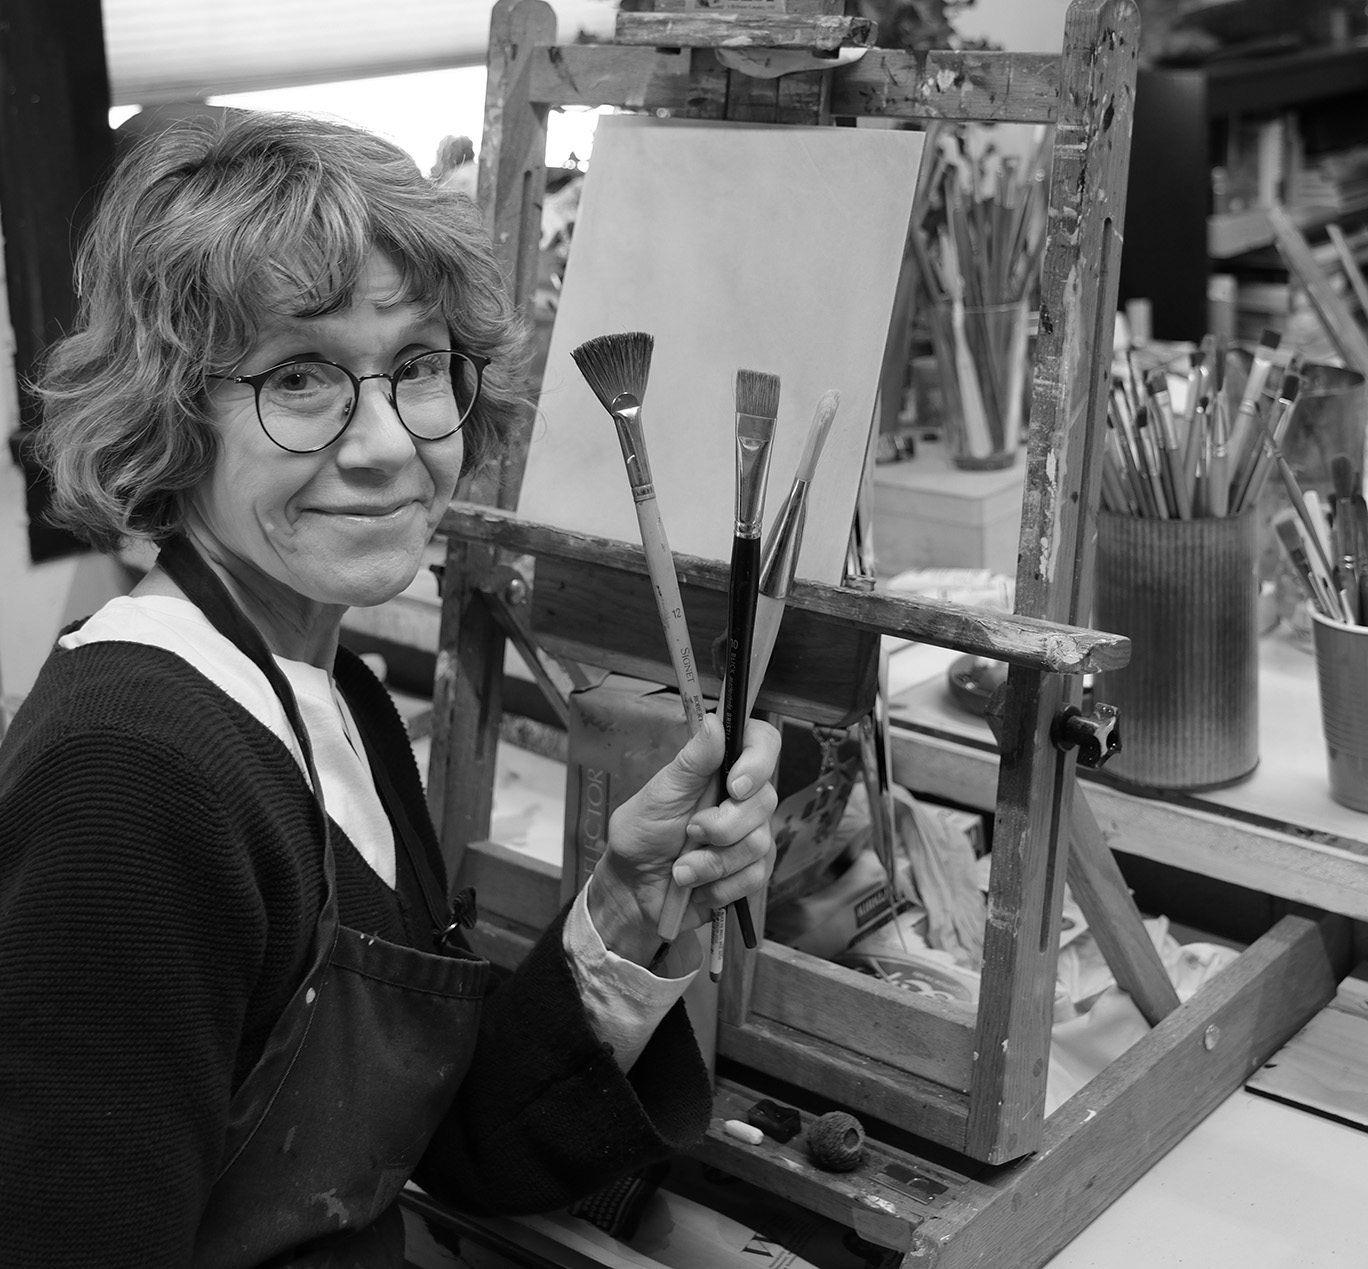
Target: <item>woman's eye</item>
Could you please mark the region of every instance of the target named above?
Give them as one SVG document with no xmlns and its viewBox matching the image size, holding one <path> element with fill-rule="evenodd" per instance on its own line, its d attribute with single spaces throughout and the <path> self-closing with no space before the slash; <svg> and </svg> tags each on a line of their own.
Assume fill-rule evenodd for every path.
<svg viewBox="0 0 1368 1269">
<path fill-rule="evenodd" d="M 298 393 L 316 391 L 325 386 L 325 380 L 318 367 L 306 364 L 283 368 L 276 372 L 269 381 L 269 385 L 272 389 L 286 393 Z"/>
<path fill-rule="evenodd" d="M 439 354 L 432 354 L 409 361 L 400 369 L 398 376 L 401 380 L 412 381 L 436 377 L 442 375 L 445 369 L 445 358 Z"/>
</svg>

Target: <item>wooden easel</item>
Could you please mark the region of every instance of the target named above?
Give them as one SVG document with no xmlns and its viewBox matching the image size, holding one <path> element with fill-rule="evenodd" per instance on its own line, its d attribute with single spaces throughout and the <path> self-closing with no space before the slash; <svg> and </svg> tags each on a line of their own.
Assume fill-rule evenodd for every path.
<svg viewBox="0 0 1368 1269">
<path fill-rule="evenodd" d="M 717 1118 L 740 1117 L 757 1096 L 745 1073 L 854 1111 L 885 1130 L 860 1171 L 842 1176 L 814 1171 L 800 1143 L 747 1147 L 714 1130 L 701 1152 L 709 1162 L 843 1221 L 864 1237 L 906 1253 L 905 1265 L 1038 1265 L 1073 1236 L 1328 1000 L 1348 961 L 1344 922 L 1289 917 L 1188 1004 L 1179 1006 L 1074 776 L 1082 675 L 1125 664 L 1127 640 L 1088 629 L 1095 496 L 1107 391 L 1138 35 L 1132 0 L 1074 0 L 1061 55 L 869 51 L 853 64 L 759 80 L 726 68 L 716 50 L 744 29 L 755 47 L 830 48 L 867 38 L 857 20 L 826 12 L 828 0 L 788 0 L 788 12 L 702 10 L 620 15 L 615 44 L 556 46 L 554 13 L 540 0 L 498 0 L 492 29 L 479 195 L 518 302 L 527 303 L 534 285 L 548 107 L 572 104 L 665 108 L 696 117 L 811 123 L 844 116 L 1052 123 L 1056 129 L 1014 616 L 1005 617 L 872 591 L 799 582 L 759 707 L 830 725 L 858 717 L 870 705 L 877 637 L 896 634 L 1009 662 L 1009 676 L 995 721 L 1001 754 L 981 1001 L 976 1012 L 917 997 L 776 944 L 729 958 L 718 1028 Z M 505 639 L 668 684 L 672 677 L 638 546 L 572 534 L 511 518 L 526 453 L 525 432 L 496 480 L 470 488 L 442 522 L 447 541 L 429 793 L 453 876 L 480 889 L 482 948 L 497 961 L 515 962 L 559 901 L 555 878 L 488 842 Z M 1154 1030 L 1049 1118 L 1043 1113 L 1060 920 L 1066 874 L 1120 982 L 1134 996 Z M 723 629 L 726 579 L 722 563 L 681 556 L 676 560 L 696 647 Z M 536 556 L 532 594 L 507 565 L 514 555 Z M 843 668 L 814 684 L 815 666 Z"/>
</svg>

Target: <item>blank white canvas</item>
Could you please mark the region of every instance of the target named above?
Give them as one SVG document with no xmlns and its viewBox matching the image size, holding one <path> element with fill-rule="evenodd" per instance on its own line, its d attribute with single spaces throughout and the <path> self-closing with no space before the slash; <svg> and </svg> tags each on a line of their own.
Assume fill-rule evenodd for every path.
<svg viewBox="0 0 1368 1269">
<path fill-rule="evenodd" d="M 739 368 L 778 374 L 782 386 L 766 501 L 766 527 L 787 495 L 818 399 L 830 388 L 841 392 L 841 405 L 811 491 L 799 576 L 835 584 L 841 579 L 874 410 L 880 369 L 922 149 L 922 134 L 882 129 L 764 125 L 610 116 L 600 122 L 583 191 L 550 347 L 519 505 L 521 516 L 554 526 L 639 543 L 635 510 L 613 422 L 575 366 L 570 351 L 595 336 L 645 330 L 655 343 L 643 408 L 646 444 L 664 524 L 673 550 L 708 558 L 728 560 L 735 513 L 735 379 Z"/>
</svg>

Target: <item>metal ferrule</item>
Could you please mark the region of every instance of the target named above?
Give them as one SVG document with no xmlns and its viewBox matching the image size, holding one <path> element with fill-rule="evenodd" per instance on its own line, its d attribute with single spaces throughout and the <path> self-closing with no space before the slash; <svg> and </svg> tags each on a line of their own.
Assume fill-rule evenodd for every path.
<svg viewBox="0 0 1368 1269">
<path fill-rule="evenodd" d="M 762 594 L 775 599 L 785 599 L 789 594 L 796 572 L 796 567 L 805 521 L 808 482 L 796 479 L 774 524 L 768 549 L 762 563 L 758 589 Z"/>
<path fill-rule="evenodd" d="M 771 417 L 736 414 L 736 463 L 737 487 L 735 532 L 738 537 L 759 537 L 765 487 L 775 420 Z"/>
<path fill-rule="evenodd" d="M 635 395 L 624 393 L 614 399 L 611 412 L 624 458 L 634 500 L 639 501 L 654 495 L 653 482 L 645 445 L 641 416 L 641 406 Z"/>
</svg>

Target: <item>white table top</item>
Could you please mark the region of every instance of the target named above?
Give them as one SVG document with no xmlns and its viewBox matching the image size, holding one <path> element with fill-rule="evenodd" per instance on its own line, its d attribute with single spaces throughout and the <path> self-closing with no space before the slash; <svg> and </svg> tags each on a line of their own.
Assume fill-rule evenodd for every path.
<svg viewBox="0 0 1368 1269">
<path fill-rule="evenodd" d="M 1048 1269 L 1156 1269 L 1186 1265 L 1199 1269 L 1361 1269 L 1368 1264 L 1368 1245 L 1362 1226 L 1368 1167 L 1368 1133 L 1242 1090 L 1233 1094 L 1046 1265 Z"/>
</svg>

